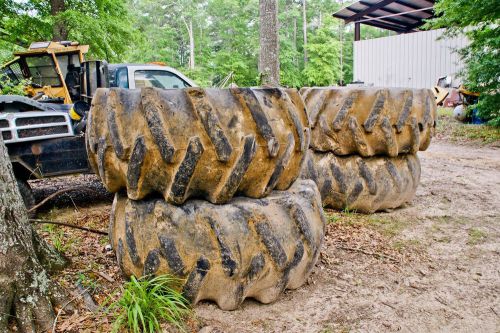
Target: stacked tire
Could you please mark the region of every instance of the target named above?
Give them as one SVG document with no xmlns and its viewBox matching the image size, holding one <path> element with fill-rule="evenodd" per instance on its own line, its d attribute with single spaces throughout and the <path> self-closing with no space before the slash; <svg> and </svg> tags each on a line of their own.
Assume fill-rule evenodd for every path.
<svg viewBox="0 0 500 333">
<path fill-rule="evenodd" d="M 314 182 L 310 180 L 297 180 L 307 155 L 310 138 L 309 123 L 302 99 L 297 91 L 274 88 L 203 89 L 197 88 L 162 90 L 151 88 L 129 90 L 114 89 L 99 89 L 93 99 L 86 135 L 90 163 L 108 190 L 115 193 L 109 232 L 118 262 L 125 275 L 145 276 L 171 274 L 183 279 L 183 294 L 194 304 L 201 300 L 213 300 L 223 309 L 236 309 L 247 296 L 265 303 L 273 302 L 285 288 L 295 289 L 305 282 L 317 259 L 323 239 L 325 222 L 320 195 Z"/>
<path fill-rule="evenodd" d="M 306 106 L 311 128 L 311 143 L 301 178 L 315 180 L 320 191 L 324 206 L 340 210 L 347 209 L 367 213 L 399 207 L 413 198 L 420 179 L 420 163 L 416 153 L 420 150 L 426 150 L 434 134 L 436 123 L 436 106 L 431 90 L 419 89 L 349 87 L 345 88 L 303 88 L 300 92 Z"/>
</svg>

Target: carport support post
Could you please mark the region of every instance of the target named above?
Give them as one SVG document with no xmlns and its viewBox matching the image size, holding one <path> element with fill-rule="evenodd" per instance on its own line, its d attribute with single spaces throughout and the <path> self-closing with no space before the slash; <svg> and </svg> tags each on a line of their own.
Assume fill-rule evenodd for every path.
<svg viewBox="0 0 500 333">
<path fill-rule="evenodd" d="M 361 27 L 361 23 L 357 22 L 355 23 L 354 38 L 355 41 L 359 41 L 360 39 L 360 33 Z"/>
</svg>

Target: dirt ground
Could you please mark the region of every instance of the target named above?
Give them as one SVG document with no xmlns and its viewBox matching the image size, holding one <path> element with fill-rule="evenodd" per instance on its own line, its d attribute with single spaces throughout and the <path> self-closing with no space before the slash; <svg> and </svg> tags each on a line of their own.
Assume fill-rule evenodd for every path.
<svg viewBox="0 0 500 333">
<path fill-rule="evenodd" d="M 328 219 L 327 232 L 321 256 L 307 284 L 299 289 L 287 292 L 273 304 L 263 305 L 247 299 L 238 310 L 228 312 L 219 310 L 214 304 L 206 302 L 195 306 L 194 317 L 188 325 L 188 331 L 215 332 L 451 332 L 500 332 L 500 149 L 496 147 L 483 147 L 473 144 L 458 145 L 444 138 L 437 138 L 427 151 L 418 153 L 422 164 L 422 179 L 415 199 L 404 208 L 368 216 L 349 212 L 327 212 Z M 65 228 L 50 228 L 45 226 L 39 228 L 50 241 L 58 244 L 73 261 L 72 265 L 57 277 L 58 281 L 71 290 L 77 282 L 89 288 L 96 304 L 102 304 L 123 282 L 111 251 L 106 250 L 107 238 Z M 72 194 L 48 204 L 48 209 L 38 214 L 39 218 L 62 220 L 106 230 L 110 199 L 90 175 L 85 179 L 78 178 L 77 183 L 91 182 L 98 199 L 89 203 Z M 89 332 L 109 330 L 109 318 L 90 313 L 82 309 L 78 314 L 61 316 L 57 326 L 59 331 Z M 50 182 L 34 182 L 37 197 L 42 198 L 54 190 Z M 67 184 L 65 179 L 60 185 Z"/>
<path fill-rule="evenodd" d="M 354 214 L 332 214 L 339 219 L 330 220 L 321 260 L 316 267 L 308 285 L 288 293 L 272 305 L 262 305 L 246 301 L 240 309 L 232 312 L 219 311 L 214 304 L 203 304 L 196 308 L 196 313 L 210 325 L 226 332 L 387 332 L 500 332 L 500 150 L 496 148 L 482 148 L 456 145 L 443 141 L 435 141 L 427 151 L 418 153 L 422 164 L 422 180 L 415 199 L 408 207 L 367 217 Z M 343 234 L 338 225 L 342 219 L 349 219 L 354 225 L 361 224 L 360 228 L 342 228 L 351 235 Z M 396 256 L 385 256 L 387 245 L 398 251 Z M 353 247 L 342 246 L 343 242 L 358 245 Z M 364 237 L 363 232 L 371 232 L 370 238 Z M 338 241 L 344 236 L 345 242 Z"/>
</svg>

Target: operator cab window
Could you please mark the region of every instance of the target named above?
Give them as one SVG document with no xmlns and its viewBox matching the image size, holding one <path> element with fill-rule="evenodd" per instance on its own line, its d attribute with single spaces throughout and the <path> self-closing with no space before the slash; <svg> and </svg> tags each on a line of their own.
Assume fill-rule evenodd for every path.
<svg viewBox="0 0 500 333">
<path fill-rule="evenodd" d="M 166 70 L 135 70 L 134 77 L 136 88 L 150 87 L 154 87 L 164 89 L 177 88 L 181 88 L 190 87 L 190 85 L 173 73 Z"/>
<path fill-rule="evenodd" d="M 51 55 L 44 55 L 42 56 L 26 57 L 25 60 L 28 67 L 29 73 L 33 84 L 40 87 L 47 86 L 62 86 L 58 74 L 57 74 L 55 65 Z"/>
<path fill-rule="evenodd" d="M 80 61 L 79 56 L 76 52 L 76 54 L 64 54 L 56 55 L 57 60 L 63 77 L 66 78 L 68 74 L 68 72 L 79 72 L 80 68 Z"/>
<path fill-rule="evenodd" d="M 117 70 L 115 76 L 115 85 L 116 87 L 128 89 L 129 88 L 128 75 L 128 69 L 125 67 Z"/>
</svg>

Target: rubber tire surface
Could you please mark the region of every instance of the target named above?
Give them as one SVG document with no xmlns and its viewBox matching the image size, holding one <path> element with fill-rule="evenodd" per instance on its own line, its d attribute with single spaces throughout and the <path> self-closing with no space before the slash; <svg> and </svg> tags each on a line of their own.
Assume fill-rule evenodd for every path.
<svg viewBox="0 0 500 333">
<path fill-rule="evenodd" d="M 302 88 L 300 92 L 304 100 L 310 121 L 311 127 L 311 142 L 310 146 L 313 150 L 325 152 L 332 152 L 338 155 L 347 155 L 356 154 L 365 157 L 377 155 L 385 155 L 394 157 L 400 154 L 407 153 L 415 154 L 418 150 L 426 150 L 434 135 L 437 117 L 437 108 L 433 94 L 430 89 L 370 88 L 352 87 L 344 88 Z"/>
<path fill-rule="evenodd" d="M 32 190 L 29 184 L 25 181 L 17 179 L 17 185 L 26 208 L 28 210 L 33 207 L 36 203 L 36 201 Z M 27 214 L 30 216 L 28 217 L 32 217 L 36 214 L 34 212 Z"/>
<path fill-rule="evenodd" d="M 261 88 L 208 89 L 194 88 L 162 90 L 153 88 L 136 89 L 98 89 L 92 103 L 86 137 L 89 159 L 94 170 L 100 177 L 109 192 L 126 189 L 129 198 L 138 200 L 153 192 L 162 193 L 166 201 L 179 205 L 190 197 L 203 198 L 213 203 L 225 203 L 236 194 L 254 198 L 262 198 L 274 189 L 286 190 L 298 176 L 309 144 L 309 134 L 308 120 L 301 97 L 295 89 Z"/>
<path fill-rule="evenodd" d="M 235 198 L 225 205 L 216 205 L 200 200 L 190 200 L 182 206 L 176 206 L 159 199 L 134 201 L 117 192 L 112 209 L 110 235 L 120 267 L 127 276 L 158 275 L 168 273 L 184 278 L 183 293 L 194 305 L 201 300 L 213 300 L 224 310 L 234 310 L 249 296 L 263 303 L 269 303 L 277 299 L 284 289 L 296 289 L 305 282 L 319 255 L 324 235 L 325 221 L 317 186 L 311 180 L 298 180 L 288 191 L 274 191 L 264 199 Z"/>
<path fill-rule="evenodd" d="M 339 210 L 348 209 L 363 213 L 372 213 L 376 211 L 396 208 L 413 199 L 420 180 L 421 168 L 419 158 L 415 155 L 408 154 L 395 157 L 377 157 L 363 158 L 356 156 L 341 157 L 330 153 L 318 153 L 310 150 L 306 159 L 301 177 L 314 180 L 318 186 L 322 198 L 323 206 Z"/>
</svg>

